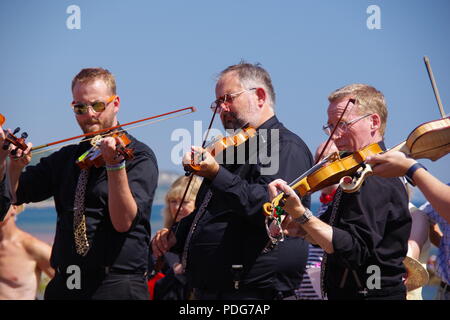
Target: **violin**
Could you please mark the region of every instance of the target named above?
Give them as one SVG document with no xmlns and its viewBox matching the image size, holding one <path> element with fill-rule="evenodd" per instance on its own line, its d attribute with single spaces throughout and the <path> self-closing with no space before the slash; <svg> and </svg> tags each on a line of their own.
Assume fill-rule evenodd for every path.
<svg viewBox="0 0 450 320">
<path fill-rule="evenodd" d="M 28 136 L 27 132 L 22 132 L 21 137 L 19 138 L 15 136 L 20 130 L 20 127 L 17 127 L 12 133 L 6 130 L 2 130 L 5 134 L 5 141 L 2 147 L 4 151 L 5 150 L 8 149 L 9 145 L 12 144 L 20 149 L 25 151 L 28 147 L 25 142 L 25 140 Z M 0 116 L 0 126 L 4 126 L 3 125 L 6 120 L 6 119 L 1 113 Z M 16 152 L 16 150 L 12 150 L 11 153 L 13 156 Z"/>
<path fill-rule="evenodd" d="M 244 143 L 249 139 L 257 135 L 256 129 L 247 125 L 241 129 L 234 135 L 225 137 L 219 136 L 212 140 L 209 144 L 204 147 L 215 159 L 219 155 L 225 150 L 230 147 L 236 147 Z M 185 170 L 188 172 L 192 172 L 199 171 L 201 167 L 194 161 L 195 157 L 193 156 L 190 164 L 185 165 Z"/>
<path fill-rule="evenodd" d="M 99 147 L 101 142 L 102 136 L 95 136 L 91 141 L 92 147 L 84 153 L 76 160 L 76 164 L 82 169 L 88 169 L 94 166 L 97 168 L 105 166 L 105 161 L 102 156 L 101 151 Z M 116 146 L 117 156 L 122 156 L 126 160 L 134 158 L 133 149 L 125 147 L 132 142 L 124 132 L 114 132 L 111 136 L 116 140 Z"/>
<path fill-rule="evenodd" d="M 321 162 L 314 166 L 293 182 L 289 186 L 302 196 L 307 195 L 331 185 L 338 183 L 344 192 L 350 193 L 355 192 L 360 188 L 366 177 L 372 175 L 372 167 L 364 162 L 368 156 L 384 152 L 379 145 L 376 142 L 343 158 L 336 152 L 327 157 Z M 411 158 L 416 159 L 426 158 L 435 161 L 446 155 L 450 152 L 450 117 L 428 122 L 418 126 L 411 132 L 406 140 L 393 148 L 385 152 L 393 151 L 401 151 Z M 276 208 L 283 205 L 285 194 L 281 193 L 270 202 L 263 205 L 263 211 L 265 215 L 271 216 Z"/>
<path fill-rule="evenodd" d="M 342 158 L 341 157 L 343 153 L 335 152 L 326 157 L 320 162 L 311 168 L 289 185 L 294 190 L 302 197 L 309 194 L 313 193 L 326 187 L 340 182 L 341 179 L 347 176 L 355 174 L 364 164 L 365 159 L 369 156 L 379 153 L 383 151 L 377 143 L 375 143 Z M 265 203 L 263 206 L 264 215 L 271 216 L 276 208 L 284 205 L 285 192 L 278 195 L 269 203 Z"/>
</svg>

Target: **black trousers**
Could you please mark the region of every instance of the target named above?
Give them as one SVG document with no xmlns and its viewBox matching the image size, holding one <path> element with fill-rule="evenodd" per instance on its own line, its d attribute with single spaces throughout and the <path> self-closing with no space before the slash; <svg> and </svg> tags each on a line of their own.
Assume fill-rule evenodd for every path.
<svg viewBox="0 0 450 320">
<path fill-rule="evenodd" d="M 193 289 L 194 300 L 297 300 L 294 290 L 290 291 L 281 292 L 273 289 L 256 289 L 258 288 L 250 289 L 228 290 L 223 291 L 200 289 Z"/>
<path fill-rule="evenodd" d="M 57 272 L 54 278 L 48 284 L 44 296 L 44 300 L 149 300 L 149 294 L 147 282 L 147 278 L 145 274 L 138 274 L 100 273 L 101 272 L 85 274 L 81 279 L 79 288 L 73 286 L 73 283 L 68 275 Z"/>
</svg>

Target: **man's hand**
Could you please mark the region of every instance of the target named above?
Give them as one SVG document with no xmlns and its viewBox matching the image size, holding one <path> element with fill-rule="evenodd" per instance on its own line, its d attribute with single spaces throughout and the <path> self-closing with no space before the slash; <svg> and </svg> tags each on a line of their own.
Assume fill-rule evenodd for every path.
<svg viewBox="0 0 450 320">
<path fill-rule="evenodd" d="M 153 255 L 157 258 L 163 255 L 164 254 L 172 247 L 176 244 L 176 238 L 173 232 L 166 228 L 165 228 L 158 230 L 155 235 L 151 241 L 152 251 L 153 251 Z"/>
<path fill-rule="evenodd" d="M 366 163 L 373 165 L 373 173 L 380 176 L 385 177 L 396 177 L 403 176 L 411 166 L 417 162 L 413 159 L 409 158 L 408 159 L 404 153 L 397 151 L 391 151 L 383 154 L 378 154 L 370 156 L 366 159 Z"/>
<path fill-rule="evenodd" d="M 28 144 L 27 142 L 27 149 L 23 150 L 19 148 L 13 146 L 10 150 L 9 155 L 11 161 L 9 167 L 10 173 L 14 173 L 18 174 L 18 173 L 22 172 L 23 168 L 25 167 L 31 162 L 32 156 L 31 152 L 32 144 L 30 141 Z"/>
<path fill-rule="evenodd" d="M 285 203 L 283 208 L 288 214 L 294 218 L 297 218 L 303 215 L 306 210 L 303 206 L 300 199 L 291 187 L 284 181 L 280 179 L 277 179 L 273 181 L 268 185 L 269 195 L 270 202 L 278 195 L 280 191 L 284 192 L 286 196 Z"/>
<path fill-rule="evenodd" d="M 111 165 L 117 164 L 123 160 L 123 156 L 118 156 L 117 151 L 116 144 L 116 140 L 112 137 L 106 137 L 102 139 L 99 147 L 104 160 L 105 160 L 106 164 Z"/>
<path fill-rule="evenodd" d="M 199 170 L 194 171 L 194 174 L 204 177 L 212 181 L 216 176 L 219 170 L 219 165 L 212 155 L 205 149 L 200 147 L 192 146 L 191 148 L 191 152 L 187 152 L 184 156 L 182 161 L 184 166 L 189 166 L 193 160 L 194 164 L 200 166 Z"/>
</svg>

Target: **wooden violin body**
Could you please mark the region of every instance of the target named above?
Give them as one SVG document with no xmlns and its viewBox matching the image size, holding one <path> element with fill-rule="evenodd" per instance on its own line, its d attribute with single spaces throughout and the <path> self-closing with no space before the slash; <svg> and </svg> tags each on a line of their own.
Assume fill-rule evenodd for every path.
<svg viewBox="0 0 450 320">
<path fill-rule="evenodd" d="M 382 152 L 381 147 L 376 143 L 368 146 L 363 149 L 342 158 L 336 152 L 332 154 L 319 164 L 318 168 L 301 179 L 291 185 L 290 185 L 292 189 L 299 193 L 302 197 L 306 195 L 322 189 L 326 187 L 340 182 L 344 177 L 353 175 L 363 166 L 365 166 L 364 161 L 369 156 Z M 265 215 L 272 215 L 274 208 L 280 204 L 285 196 L 282 192 L 269 203 L 264 204 L 263 209 Z"/>
<path fill-rule="evenodd" d="M 99 144 L 101 136 L 97 136 L 100 138 L 96 139 L 94 138 L 92 141 L 93 147 L 87 151 L 77 159 L 76 164 L 82 169 L 87 169 L 93 166 L 97 168 L 102 167 L 106 164 L 102 156 Z M 116 141 L 116 148 L 118 156 L 123 156 L 124 159 L 132 159 L 134 155 L 133 154 L 133 149 L 127 148 L 125 147 L 131 143 L 131 141 L 125 133 L 121 132 L 122 133 L 113 133 L 112 136 Z"/>
<path fill-rule="evenodd" d="M 236 147 L 240 145 L 257 134 L 255 129 L 251 127 L 247 126 L 238 131 L 237 133 L 231 136 L 222 137 L 218 137 L 209 143 L 205 148 L 213 157 L 216 157 L 229 147 Z M 200 170 L 200 166 L 195 163 L 194 158 L 189 165 L 185 166 L 186 171 L 196 171 Z"/>
</svg>

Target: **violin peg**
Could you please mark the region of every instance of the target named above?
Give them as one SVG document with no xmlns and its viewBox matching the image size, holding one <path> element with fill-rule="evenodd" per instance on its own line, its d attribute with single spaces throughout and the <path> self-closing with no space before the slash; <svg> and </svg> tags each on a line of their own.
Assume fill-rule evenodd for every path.
<svg viewBox="0 0 450 320">
<path fill-rule="evenodd" d="M 28 136 L 27 132 L 23 132 L 21 135 L 22 140 L 23 139 L 26 139 Z"/>
<path fill-rule="evenodd" d="M 20 127 L 18 127 L 13 131 L 13 135 L 14 135 L 20 131 Z"/>
</svg>

